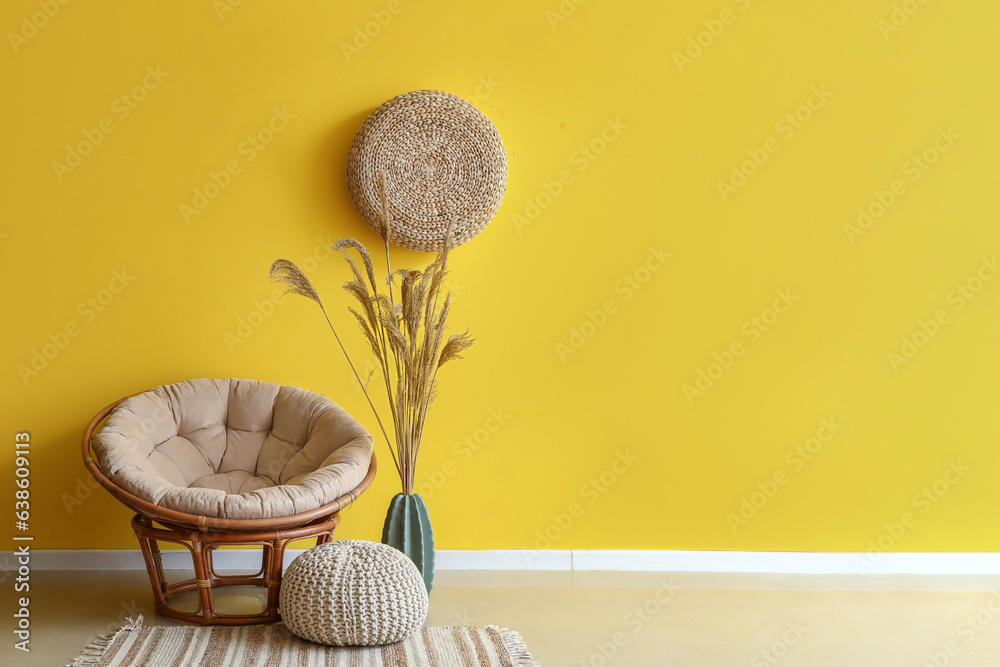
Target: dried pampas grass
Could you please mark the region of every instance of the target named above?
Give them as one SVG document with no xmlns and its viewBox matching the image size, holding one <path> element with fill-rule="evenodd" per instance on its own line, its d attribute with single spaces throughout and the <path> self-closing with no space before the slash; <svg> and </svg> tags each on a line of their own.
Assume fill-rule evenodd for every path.
<svg viewBox="0 0 1000 667">
<path fill-rule="evenodd" d="M 354 277 L 343 286 L 360 307 L 349 308 L 379 365 L 392 419 L 394 437 L 390 438 L 367 389 L 367 381 L 362 381 L 309 278 L 291 261 L 280 259 L 273 263 L 270 274 L 272 281 L 286 285 L 289 292 L 309 298 L 318 304 L 376 416 L 380 428 L 390 447 L 404 493 L 411 494 L 413 490 L 417 458 L 429 408 L 437 393 L 438 371 L 448 361 L 463 358 L 462 353 L 475 342 L 467 331 L 446 336 L 447 321 L 451 304 L 451 294 L 446 292 L 441 300 L 449 253 L 454 245 L 454 223 L 449 227 L 444 246 L 431 264 L 422 271 L 407 269 L 392 270 L 389 264 L 388 240 L 392 229 L 387 207 L 383 206 L 382 234 L 385 244 L 387 269 L 386 284 L 388 294 L 379 291 L 371 255 L 363 244 L 352 238 L 341 239 L 332 247 L 343 255 Z M 360 267 L 354 255 L 360 259 Z"/>
</svg>

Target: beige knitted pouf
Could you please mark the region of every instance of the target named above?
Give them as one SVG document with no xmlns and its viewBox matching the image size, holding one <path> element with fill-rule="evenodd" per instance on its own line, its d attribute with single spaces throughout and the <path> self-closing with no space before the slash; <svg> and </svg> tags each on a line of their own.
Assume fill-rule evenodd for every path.
<svg viewBox="0 0 1000 667">
<path fill-rule="evenodd" d="M 387 211 L 390 221 L 389 242 L 411 250 L 434 252 L 441 250 L 449 225 L 454 224 L 454 243 L 459 246 L 479 234 L 495 216 L 501 205 L 507 185 L 507 156 L 500 134 L 490 119 L 472 104 L 453 94 L 436 90 L 421 90 L 398 96 L 384 103 L 367 117 L 353 140 L 347 160 L 346 180 L 352 200 L 365 222 L 380 235 L 385 236 L 383 220 Z M 383 210 L 383 191 L 387 206 Z"/>
<path fill-rule="evenodd" d="M 422 578 L 414 563 L 401 552 L 385 544 L 354 540 L 341 540 L 327 543 L 310 549 L 296 558 L 287 569 L 282 579 L 280 591 L 280 613 L 288 630 L 306 640 L 334 646 L 363 646 L 389 644 L 402 640 L 420 628 L 426 619 L 428 608 L 428 595 Z"/>
</svg>

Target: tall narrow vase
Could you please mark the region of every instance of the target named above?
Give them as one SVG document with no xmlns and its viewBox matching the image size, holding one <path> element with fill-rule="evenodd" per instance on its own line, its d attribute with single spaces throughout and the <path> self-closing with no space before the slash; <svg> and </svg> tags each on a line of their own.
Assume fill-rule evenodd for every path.
<svg viewBox="0 0 1000 667">
<path fill-rule="evenodd" d="M 397 494 L 390 503 L 383 529 L 382 542 L 401 551 L 415 563 L 423 578 L 428 594 L 432 589 L 435 561 L 434 540 L 433 531 L 425 503 L 419 494 Z"/>
</svg>

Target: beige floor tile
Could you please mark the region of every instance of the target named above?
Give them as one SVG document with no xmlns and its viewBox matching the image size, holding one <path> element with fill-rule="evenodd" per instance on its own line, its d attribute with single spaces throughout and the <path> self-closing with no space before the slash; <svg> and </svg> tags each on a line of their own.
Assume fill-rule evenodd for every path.
<svg viewBox="0 0 1000 667">
<path fill-rule="evenodd" d="M 442 572 L 432 595 L 429 625 L 494 624 L 521 632 L 538 661 L 546 667 L 634 667 L 747 665 L 751 667 L 844 665 L 865 666 L 962 667 L 1000 665 L 1000 595 L 993 597 L 996 578 L 942 577 L 875 580 L 666 574 L 656 573 L 570 573 Z M 32 583 L 32 652 L 27 656 L 13 649 L 10 633 L 0 649 L 0 664 L 30 667 L 65 665 L 95 636 L 118 626 L 127 617 L 141 612 L 151 624 L 177 624 L 151 613 L 151 598 L 145 573 L 35 572 Z M 257 596 L 230 597 L 234 612 L 257 600 Z M 4 590 L 4 609 L 13 609 L 13 591 Z M 838 587 L 864 590 L 815 590 Z M 879 584 L 886 590 L 869 590 Z"/>
</svg>

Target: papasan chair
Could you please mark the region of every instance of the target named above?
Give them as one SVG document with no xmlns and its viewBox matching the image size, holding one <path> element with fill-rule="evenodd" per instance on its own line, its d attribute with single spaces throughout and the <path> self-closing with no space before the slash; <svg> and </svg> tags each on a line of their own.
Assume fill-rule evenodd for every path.
<svg viewBox="0 0 1000 667">
<path fill-rule="evenodd" d="M 328 397 L 296 387 L 242 379 L 199 379 L 163 386 L 119 400 L 100 411 L 85 429 L 82 446 L 85 465 L 103 487 L 136 513 L 131 524 L 140 544 L 153 589 L 155 609 L 164 616 L 205 625 L 236 625 L 280 621 L 278 605 L 284 550 L 290 541 L 315 537 L 317 545 L 330 541 L 340 519 L 339 510 L 356 499 L 371 483 L 377 470 L 372 438 L 364 427 Z M 256 586 L 268 589 L 266 607 L 258 614 L 221 614 L 214 608 L 212 590 L 222 586 Z M 213 568 L 212 552 L 223 545 L 261 545 L 262 566 L 255 575 L 218 575 Z M 179 543 L 191 551 L 195 578 L 167 584 L 158 542 Z M 184 612 L 169 605 L 170 597 L 197 589 L 198 609 Z"/>
</svg>

